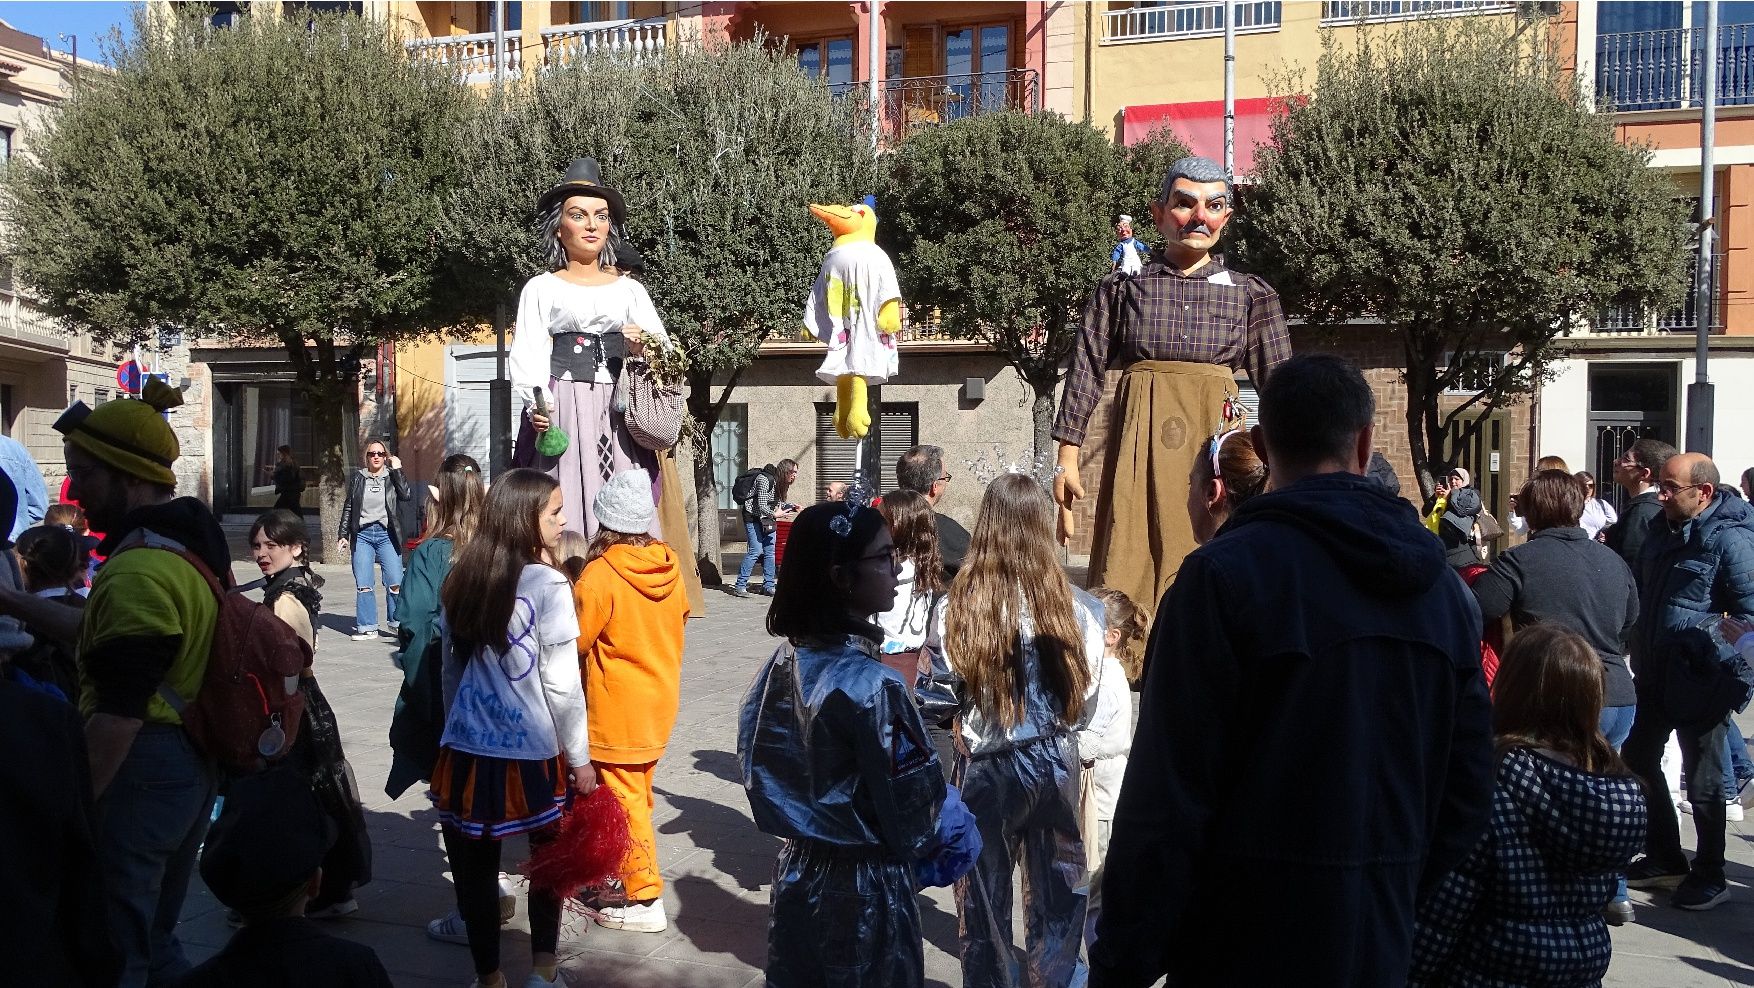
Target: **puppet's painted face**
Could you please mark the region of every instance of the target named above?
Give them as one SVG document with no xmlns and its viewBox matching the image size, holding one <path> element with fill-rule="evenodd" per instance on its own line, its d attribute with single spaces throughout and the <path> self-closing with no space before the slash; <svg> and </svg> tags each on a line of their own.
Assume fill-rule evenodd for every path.
<svg viewBox="0 0 1754 988">
<path fill-rule="evenodd" d="M 1118 238 L 1124 240 L 1133 237 L 1133 229 L 1131 225 L 1126 223 L 1118 223 L 1115 228 Z"/>
<path fill-rule="evenodd" d="M 1233 212 L 1233 204 L 1226 183 L 1222 181 L 1200 183 L 1178 177 L 1166 202 L 1151 204 L 1150 208 L 1156 225 L 1168 241 L 1188 251 L 1204 253 L 1213 249 Z"/>
<path fill-rule="evenodd" d="M 596 259 L 610 235 L 612 218 L 609 204 L 606 200 L 579 195 L 568 198 L 563 207 L 556 236 L 569 259 L 588 262 Z"/>
</svg>

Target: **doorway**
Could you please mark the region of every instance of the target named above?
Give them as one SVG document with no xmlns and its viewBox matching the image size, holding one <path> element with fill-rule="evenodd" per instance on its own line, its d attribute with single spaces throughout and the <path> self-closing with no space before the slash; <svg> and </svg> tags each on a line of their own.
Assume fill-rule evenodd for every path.
<svg viewBox="0 0 1754 988">
<path fill-rule="evenodd" d="M 1674 445 L 1677 433 L 1678 363 L 1638 364 L 1595 363 L 1589 367 L 1588 468 L 1597 476 L 1597 495 L 1611 503 L 1617 512 L 1623 512 L 1630 497 L 1612 481 L 1613 463 L 1637 440 L 1650 437 Z"/>
</svg>

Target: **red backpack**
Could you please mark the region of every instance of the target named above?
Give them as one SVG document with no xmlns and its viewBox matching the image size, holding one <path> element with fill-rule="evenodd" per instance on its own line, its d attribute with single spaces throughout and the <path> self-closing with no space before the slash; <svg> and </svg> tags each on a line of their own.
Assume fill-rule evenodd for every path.
<svg viewBox="0 0 1754 988">
<path fill-rule="evenodd" d="M 156 694 L 178 713 L 194 744 L 223 769 L 238 775 L 256 772 L 289 754 L 304 713 L 304 697 L 298 686 L 301 673 L 313 661 L 310 646 L 270 608 L 239 593 L 227 591 L 206 563 L 179 543 L 143 529 L 127 538 L 111 557 L 142 547 L 171 551 L 197 570 L 214 594 L 219 607 L 202 683 L 192 701 L 179 696 L 167 683 L 161 683 Z"/>
</svg>

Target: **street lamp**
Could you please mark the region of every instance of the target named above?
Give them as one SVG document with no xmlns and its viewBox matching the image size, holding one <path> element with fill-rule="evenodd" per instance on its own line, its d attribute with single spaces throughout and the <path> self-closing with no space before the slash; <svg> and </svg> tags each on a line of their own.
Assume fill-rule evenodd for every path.
<svg viewBox="0 0 1754 988">
<path fill-rule="evenodd" d="M 57 36 L 62 43 L 71 43 L 73 94 L 77 97 L 79 86 L 79 61 L 77 51 L 78 36 L 62 33 Z"/>
</svg>

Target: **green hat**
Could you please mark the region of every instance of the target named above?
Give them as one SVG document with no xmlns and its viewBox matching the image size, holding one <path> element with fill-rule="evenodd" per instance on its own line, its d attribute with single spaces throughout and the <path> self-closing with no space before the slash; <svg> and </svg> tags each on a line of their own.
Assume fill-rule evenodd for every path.
<svg viewBox="0 0 1754 988">
<path fill-rule="evenodd" d="M 139 399 L 115 399 L 93 409 L 77 401 L 56 421 L 54 428 L 63 434 L 67 442 L 116 470 L 146 481 L 175 487 L 176 482 L 171 467 L 180 454 L 180 446 L 173 430 L 161 413 L 184 403 L 182 393 L 158 378 L 148 378 Z"/>
</svg>

